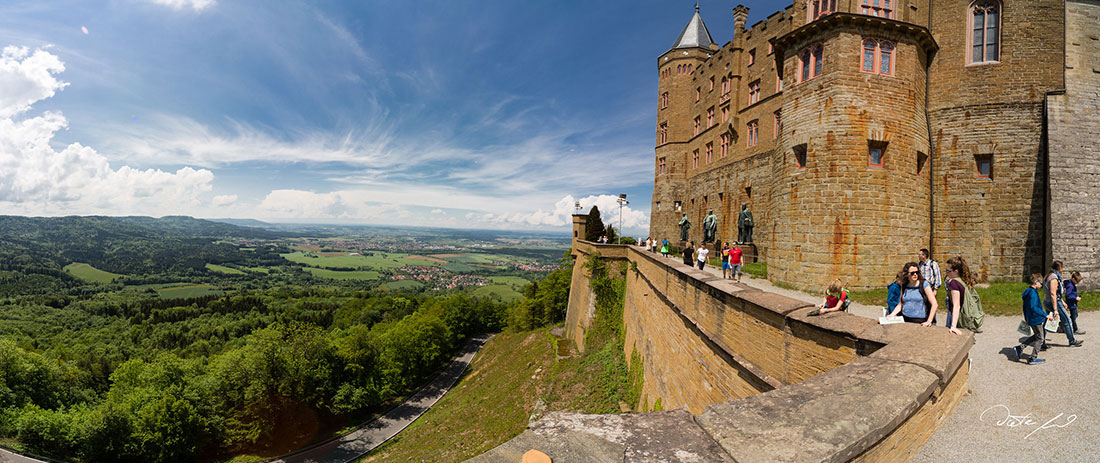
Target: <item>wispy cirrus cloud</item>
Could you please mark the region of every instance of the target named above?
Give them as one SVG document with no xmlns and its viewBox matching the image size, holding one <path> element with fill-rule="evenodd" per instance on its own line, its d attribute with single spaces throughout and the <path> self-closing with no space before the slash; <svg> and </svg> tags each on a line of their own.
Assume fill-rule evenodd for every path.
<svg viewBox="0 0 1100 463">
<path fill-rule="evenodd" d="M 175 10 L 191 9 L 195 11 L 201 11 L 216 4 L 216 0 L 145 0 L 151 3 L 169 7 Z"/>
</svg>

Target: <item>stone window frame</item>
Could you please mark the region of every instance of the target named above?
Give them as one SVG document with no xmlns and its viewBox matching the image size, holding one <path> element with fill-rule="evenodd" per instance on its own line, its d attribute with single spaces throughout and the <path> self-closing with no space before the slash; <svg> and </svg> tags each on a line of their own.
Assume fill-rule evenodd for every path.
<svg viewBox="0 0 1100 463">
<path fill-rule="evenodd" d="M 709 90 L 707 91 L 713 91 L 715 88 L 715 78 L 713 75 L 709 80 Z"/>
<path fill-rule="evenodd" d="M 708 142 L 705 146 L 706 160 L 706 164 L 712 163 L 714 159 L 713 156 L 714 149 L 713 148 L 713 142 Z"/>
<path fill-rule="evenodd" d="M 967 28 L 965 32 L 966 42 L 965 62 L 967 66 L 980 65 L 999 64 L 1001 56 L 1003 56 L 1002 37 L 1003 10 L 1002 3 L 998 0 L 974 0 L 967 9 Z M 981 30 L 983 38 L 982 53 L 982 60 L 976 61 L 974 57 L 975 14 L 982 9 L 984 26 Z M 996 59 L 987 60 L 990 43 L 988 39 L 990 29 L 994 30 L 996 34 L 995 40 L 992 44 L 995 48 Z M 990 13 L 996 13 L 996 23 L 991 28 L 987 20 Z"/>
<path fill-rule="evenodd" d="M 694 119 L 694 135 L 697 136 L 701 131 L 701 118 L 702 117 L 698 116 Z"/>
<path fill-rule="evenodd" d="M 806 169 L 808 164 L 808 145 L 804 143 L 792 147 L 792 153 L 794 158 L 796 171 L 801 171 Z"/>
<path fill-rule="evenodd" d="M 759 125 L 758 119 L 748 122 L 746 135 L 747 141 L 747 147 L 752 147 L 756 145 L 758 141 Z"/>
<path fill-rule="evenodd" d="M 658 175 L 665 175 L 667 172 L 667 157 L 659 157 L 657 161 L 658 165 Z"/>
<path fill-rule="evenodd" d="M 701 99 L 701 87 L 697 87 L 696 90 L 696 100 L 694 101 L 699 102 Z"/>
<path fill-rule="evenodd" d="M 759 102 L 761 89 L 760 88 L 760 78 L 748 84 L 748 104 L 750 106 Z"/>
<path fill-rule="evenodd" d="M 774 114 L 774 135 L 773 133 L 774 138 L 778 139 L 781 129 L 781 109 L 774 111 L 773 116 Z"/>
<path fill-rule="evenodd" d="M 756 55 L 755 57 L 756 52 L 755 48 L 749 50 L 747 54 L 748 58 L 748 62 L 747 66 L 752 66 L 755 64 L 756 60 Z"/>
<path fill-rule="evenodd" d="M 722 107 L 722 117 L 721 122 L 725 123 L 729 121 L 729 106 L 727 105 Z"/>
<path fill-rule="evenodd" d="M 888 145 L 889 142 L 873 140 L 868 140 L 868 167 L 884 169 Z M 875 164 L 875 152 L 878 151 L 878 162 Z"/>
<path fill-rule="evenodd" d="M 833 12 L 837 11 L 838 0 L 807 0 L 806 4 L 807 22 L 808 23 L 821 18 Z"/>
<path fill-rule="evenodd" d="M 994 157 L 992 153 L 982 153 L 980 154 L 974 154 L 975 166 L 977 174 L 976 179 L 983 181 L 993 181 L 995 173 L 994 166 Z M 987 167 L 987 172 L 983 172 L 983 162 Z"/>
<path fill-rule="evenodd" d="M 669 105 L 670 100 L 669 91 L 668 93 L 667 91 L 662 93 L 661 98 L 661 109 L 666 109 Z"/>
<path fill-rule="evenodd" d="M 729 94 L 731 89 L 731 81 L 732 81 L 729 77 L 725 76 L 724 76 L 722 80 L 722 95 L 724 96 Z"/>
<path fill-rule="evenodd" d="M 887 76 L 894 76 L 898 53 L 896 44 L 892 41 L 883 39 L 867 38 L 861 42 L 860 63 L 860 72 L 865 73 Z M 889 69 L 885 72 L 881 69 L 882 65 L 882 60 L 884 56 L 889 56 Z M 867 69 L 868 65 L 867 58 L 869 52 L 871 55 L 870 70 Z"/>
<path fill-rule="evenodd" d="M 722 133 L 720 139 L 720 144 L 719 159 L 724 158 L 729 152 L 729 147 L 731 138 L 729 133 Z"/>
<path fill-rule="evenodd" d="M 780 70 L 777 66 L 775 74 L 776 78 L 776 93 L 779 93 L 783 91 L 783 80 L 779 72 Z"/>
<path fill-rule="evenodd" d="M 715 109 L 713 105 L 707 109 L 707 122 L 706 127 L 709 129 L 715 125 Z"/>
<path fill-rule="evenodd" d="M 811 80 L 823 74 L 824 70 L 823 66 L 824 58 L 824 47 L 822 43 L 816 43 L 803 49 L 799 54 L 799 64 L 798 81 L 799 83 Z"/>
<path fill-rule="evenodd" d="M 659 124 L 658 131 L 658 143 L 661 144 L 667 143 L 668 133 L 668 122 L 663 122 Z"/>
<path fill-rule="evenodd" d="M 693 161 L 692 165 L 693 169 L 697 169 L 699 166 L 699 157 L 700 153 L 698 149 L 693 150 Z"/>
<path fill-rule="evenodd" d="M 893 9 L 891 6 L 891 0 L 862 0 L 862 14 L 889 19 L 893 19 Z"/>
<path fill-rule="evenodd" d="M 681 211 L 682 209 L 682 201 L 674 201 L 674 210 L 677 211 Z"/>
</svg>

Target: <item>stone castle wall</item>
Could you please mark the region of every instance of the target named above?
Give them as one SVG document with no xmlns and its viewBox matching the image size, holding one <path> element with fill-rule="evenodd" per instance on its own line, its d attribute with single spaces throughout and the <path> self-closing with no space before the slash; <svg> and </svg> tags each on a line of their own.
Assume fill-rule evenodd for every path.
<svg viewBox="0 0 1100 463">
<path fill-rule="evenodd" d="M 1081 272 L 1085 278 L 1081 285 L 1082 289 L 1100 289 L 1100 116 L 1100 10 L 1100 0 L 1067 0 L 1066 5 L 1066 33 L 1065 92 L 1050 96 L 1047 102 L 1049 122 L 1049 145 L 1050 199 L 1051 203 L 1050 234 L 1053 258 L 1064 261 L 1066 270 Z"/>
</svg>

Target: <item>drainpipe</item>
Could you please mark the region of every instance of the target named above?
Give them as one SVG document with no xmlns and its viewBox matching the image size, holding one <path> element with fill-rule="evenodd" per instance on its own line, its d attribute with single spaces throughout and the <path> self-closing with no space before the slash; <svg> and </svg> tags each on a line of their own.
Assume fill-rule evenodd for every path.
<svg viewBox="0 0 1100 463">
<path fill-rule="evenodd" d="M 931 125 L 930 110 L 929 111 L 930 99 L 930 75 L 933 61 L 929 58 L 926 73 L 925 106 L 926 124 L 929 144 L 928 151 L 928 179 L 930 188 L 929 203 L 929 247 L 930 253 L 934 255 L 936 250 L 934 242 L 935 232 L 934 212 L 935 206 L 934 198 L 935 194 L 934 172 L 935 149 Z M 929 0 L 928 26 L 930 33 L 932 30 L 933 6 L 934 0 Z"/>
</svg>

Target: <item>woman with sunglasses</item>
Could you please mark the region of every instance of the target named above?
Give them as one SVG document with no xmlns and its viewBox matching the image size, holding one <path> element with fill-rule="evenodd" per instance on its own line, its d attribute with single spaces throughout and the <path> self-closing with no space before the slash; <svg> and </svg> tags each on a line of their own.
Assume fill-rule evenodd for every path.
<svg viewBox="0 0 1100 463">
<path fill-rule="evenodd" d="M 919 323 L 923 326 L 931 326 L 935 324 L 935 316 L 938 306 L 930 284 L 926 282 L 916 262 L 908 262 L 903 267 L 903 273 L 906 279 L 902 289 L 901 299 L 890 315 L 895 316 L 901 314 L 905 322 L 912 323 Z"/>
</svg>

